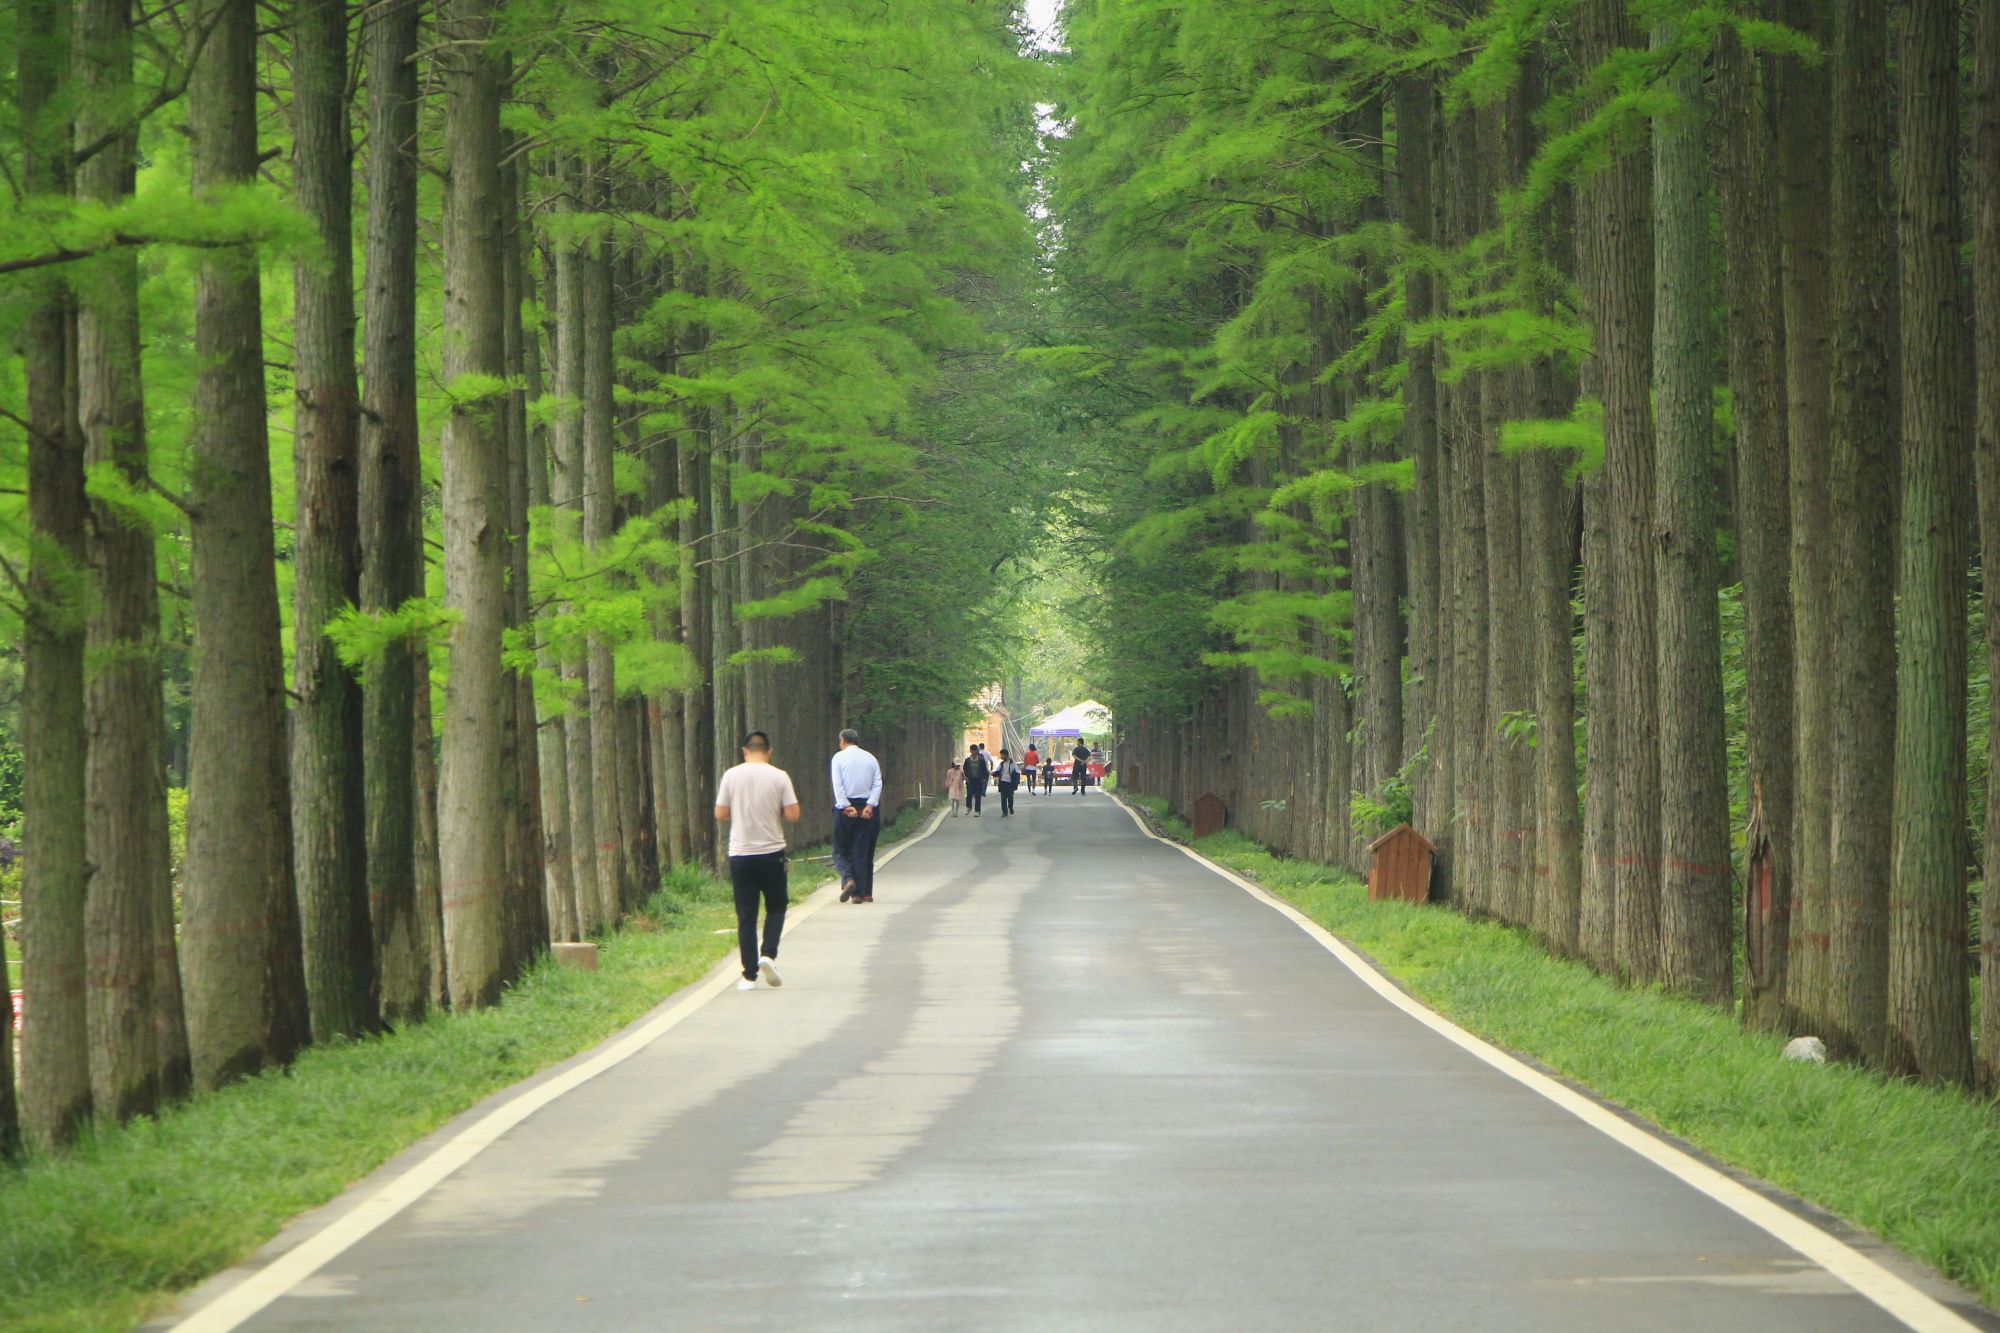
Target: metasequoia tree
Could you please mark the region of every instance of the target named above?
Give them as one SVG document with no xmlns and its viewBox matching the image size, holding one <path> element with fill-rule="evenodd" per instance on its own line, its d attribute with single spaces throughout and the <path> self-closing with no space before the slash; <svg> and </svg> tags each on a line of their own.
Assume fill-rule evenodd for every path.
<svg viewBox="0 0 2000 1333">
<path fill-rule="evenodd" d="M 367 615 L 391 617 L 424 592 L 416 316 L 419 70 L 415 64 L 422 7 L 413 0 L 391 0 L 370 9 L 366 27 L 368 134 L 363 367 L 358 493 L 360 546 L 359 607 Z M 430 952 L 417 894 L 417 799 L 413 743 L 430 748 L 429 723 L 417 732 L 415 646 L 408 631 L 390 636 L 372 665 L 363 698 L 362 757 L 366 827 L 365 865 L 381 1018 L 392 1025 L 420 1018 L 428 1007 Z"/>
<path fill-rule="evenodd" d="M 1455 899 L 1482 913 L 1490 910 L 1482 858 L 1487 846 L 1483 821 L 1487 746 L 1494 744 L 1498 719 L 1488 716 L 1488 658 L 1492 625 L 1488 598 L 1485 464 L 1488 443 L 1482 429 L 1482 397 L 1499 389 L 1488 374 L 1461 374 L 1445 393 L 1450 509 L 1449 535 L 1452 594 L 1451 816 L 1454 821 L 1449 849 L 1450 887 Z M 1445 191 L 1444 238 L 1448 245 L 1469 246 L 1480 226 L 1481 158 L 1477 112 L 1464 108 L 1446 125 L 1442 180 Z M 1469 307 L 1471 292 L 1457 294 L 1460 314 Z"/>
<path fill-rule="evenodd" d="M 1490 617 L 1485 712 L 1487 765 L 1482 781 L 1486 811 L 1483 903 L 1493 915 L 1511 924 L 1529 925 L 1532 917 L 1528 879 L 1532 854 L 1529 824 L 1532 754 L 1524 739 L 1512 733 L 1510 722 L 1531 712 L 1527 616 L 1516 614 Z M 1489 374 L 1482 392 L 1480 428 L 1486 520 L 1487 607 L 1527 607 L 1527 592 L 1522 570 L 1523 544 L 1520 462 L 1500 447 L 1508 418 L 1526 414 L 1530 379 L 1524 370 L 1511 367 Z M 1497 104 L 1481 116 L 1481 156 L 1490 163 L 1504 163 L 1482 200 L 1481 230 L 1497 226 L 1498 194 L 1515 188 L 1530 159 L 1533 89 L 1526 79 L 1519 82 L 1509 103 Z"/>
<path fill-rule="evenodd" d="M 349 6 L 342 0 L 297 0 L 292 9 L 293 185 L 298 205 L 316 222 L 320 248 L 294 265 L 295 499 L 292 752 L 297 882 L 307 994 L 314 1040 L 354 1035 L 377 1026 L 379 1007 L 367 889 L 361 691 L 324 628 L 359 597 L 358 406 L 355 369 L 352 251 L 352 156 L 346 92 Z"/>
<path fill-rule="evenodd" d="M 1404 453 L 1411 459 L 1412 489 L 1407 518 L 1414 540 L 1410 541 L 1409 709 L 1406 750 L 1433 756 L 1442 742 L 1441 713 L 1443 597 L 1439 543 L 1427 538 L 1440 530 L 1438 399 L 1433 350 L 1428 341 L 1416 340 L 1408 349 L 1402 420 Z M 1432 243 L 1434 236 L 1433 168 L 1435 157 L 1435 89 L 1427 79 L 1407 75 L 1397 80 L 1395 106 L 1397 216 L 1405 244 L 1413 251 Z M 1410 265 L 1403 279 L 1405 309 L 1413 323 L 1429 319 L 1434 309 L 1434 278 L 1425 266 Z M 1418 762 L 1413 779 L 1413 816 L 1434 829 L 1434 762 Z"/>
<path fill-rule="evenodd" d="M 610 255 L 604 242 L 586 244 L 576 261 L 581 273 L 573 295 L 579 303 L 583 365 L 582 384 L 580 497 L 585 550 L 599 552 L 612 537 L 615 525 L 614 411 L 614 318 Z M 586 637 L 591 773 L 599 924 L 614 928 L 622 917 L 626 896 L 617 689 L 611 645 L 603 633 L 593 630 Z"/>
<path fill-rule="evenodd" d="M 1610 778 L 1610 796 L 1617 809 L 1612 843 L 1613 945 L 1616 970 L 1635 981 L 1655 980 L 1659 970 L 1659 769 L 1654 544 L 1651 539 L 1655 460 L 1652 413 L 1653 250 L 1650 155 L 1637 144 L 1627 144 L 1579 193 L 1579 277 L 1587 317 L 1595 333 L 1596 387 L 1603 405 L 1605 503 L 1609 513 L 1610 698 L 1592 701 L 1594 719 L 1607 704 L 1616 732 L 1607 773 L 1599 769 L 1593 787 Z M 1585 63 L 1596 65 L 1640 44 L 1640 36 L 1622 0 L 1584 0 L 1577 17 L 1579 43 Z"/>
<path fill-rule="evenodd" d="M 75 304 L 61 275 L 35 281 L 20 346 L 28 425 L 28 485 L 32 536 L 24 612 L 21 724 L 24 816 L 34 829 L 35 849 L 22 874 L 22 960 L 37 978 L 37 1004 L 22 1015 L 20 1124 L 42 1145 L 55 1147 L 70 1140 L 89 1112 L 90 1084 L 85 990 L 86 860 L 85 600 L 86 525 L 83 442 L 77 418 Z M 30 196 L 63 196 L 70 189 L 71 121 L 61 109 L 71 61 L 71 8 L 60 0 L 33 0 L 20 8 L 18 87 L 24 140 L 22 186 Z M 17 1143 L 11 1042 L 0 1042 L 0 1156 Z"/>
<path fill-rule="evenodd" d="M 1830 95 L 1826 62 L 1794 54 L 1772 61 L 1785 370 L 1792 599 L 1798 662 L 1818 665 L 1831 661 L 1833 527 L 1830 514 L 1831 298 L 1828 174 L 1819 166 L 1830 146 Z M 1832 899 L 1831 864 L 1833 672 L 1810 668 L 1794 673 L 1793 807 L 1794 891 L 1782 1012 L 1799 1031 L 1824 1032 L 1832 1020 Z M 1786 0 L 1782 16 L 1798 33 L 1823 42 L 1830 34 L 1824 7 L 1811 0 Z"/>
<path fill-rule="evenodd" d="M 584 403 L 588 340 L 585 318 L 585 259 L 578 241 L 558 236 L 554 263 L 555 347 L 552 502 L 555 514 L 568 529 L 581 532 L 585 484 Z M 573 709 L 565 714 L 566 765 L 570 860 L 575 896 L 575 931 L 586 938 L 597 933 L 605 922 L 601 840 L 597 832 L 598 801 L 595 793 L 587 645 L 573 639 L 564 645 L 561 670 Z M 573 213 L 582 184 L 581 166 L 572 161 L 565 177 Z"/>
<path fill-rule="evenodd" d="M 1891 521 L 1896 482 L 1895 323 L 1897 300 L 1895 235 L 1891 213 L 1887 0 L 1849 0 L 1835 7 L 1830 78 L 1832 93 L 1829 227 L 1832 281 L 1829 517 L 1834 551 L 1830 585 L 1834 726 L 1831 732 L 1830 876 L 1831 928 L 1830 1009 L 1825 1037 L 1834 1048 L 1877 1062 L 1884 1056 L 1888 1013 L 1888 905 L 1892 767 L 1883 758 L 1894 753 L 1896 693 L 1894 598 L 1896 579 Z"/>
<path fill-rule="evenodd" d="M 187 1014 L 195 1078 L 208 1089 L 291 1058 L 308 1037 L 295 889 L 265 402 L 260 280 L 254 248 L 208 251 L 196 282 L 195 345 L 200 362 L 195 391 L 188 498 L 192 532 L 190 590 L 194 629 L 188 845 L 182 934 L 188 954 Z M 189 102 L 191 182 L 196 195 L 222 206 L 257 177 L 256 16 L 254 0 L 213 0 L 200 14 L 210 31 L 194 73 Z"/>
<path fill-rule="evenodd" d="M 86 677 L 85 865 L 89 866 L 83 960 L 88 1002 L 90 1089 L 95 1112 L 115 1120 L 151 1112 L 159 1105 L 162 1055 L 156 1016 L 168 1010 L 164 968 L 149 942 L 170 904 L 165 799 L 158 745 L 163 732 L 159 609 L 153 532 L 143 512 L 99 495 L 88 522 L 90 560 L 99 591 L 87 632 L 86 656 L 99 664 Z M 86 465 L 113 468 L 133 492 L 143 492 L 149 477 L 142 375 L 136 254 L 109 252 L 77 275 L 77 394 Z M 134 100 L 130 0 L 93 0 L 78 6 L 76 26 L 77 144 L 99 147 L 76 168 L 75 191 L 80 199 L 116 205 L 132 195 L 137 129 L 121 112 Z M 54 1135 L 83 1105 L 69 1084 L 52 1084 L 64 1103 L 46 1131 Z M 53 1005 L 65 1003 L 60 968 L 52 973 Z"/>
<path fill-rule="evenodd" d="M 1701 51 L 1685 48 L 1678 25 L 1655 28 L 1653 50 L 1676 57 L 1666 85 L 1678 103 L 1656 118 L 1654 136 L 1655 255 L 1654 386 L 1657 455 L 1654 530 L 1659 620 L 1657 652 L 1660 734 L 1660 974 L 1668 986 L 1720 1005 L 1732 1001 L 1732 895 L 1723 718 L 1715 703 L 1722 697 L 1720 630 L 1713 569 L 1716 522 L 1711 475 L 1712 404 L 1706 135 L 1709 110 L 1702 92 Z"/>
<path fill-rule="evenodd" d="M 442 489 L 446 609 L 453 614 L 438 782 L 439 853 L 448 989 L 454 1008 L 478 1008 L 496 1001 L 502 984 L 501 909 L 506 873 L 501 734 L 497 722 L 510 701 L 501 659 L 505 558 L 500 538 L 504 522 L 503 358 L 499 52 L 492 45 L 494 14 L 490 0 L 456 0 L 440 9 L 439 30 L 452 48 L 443 58 L 446 165 L 444 380 L 451 402 L 443 451 Z"/>
<path fill-rule="evenodd" d="M 1782 1027 L 1791 911 L 1793 852 L 1793 610 L 1788 578 L 1790 534 L 1777 207 L 1772 177 L 1772 133 L 1755 58 L 1733 27 L 1716 34 L 1716 183 L 1720 203 L 1728 377 L 1736 429 L 1736 545 L 1743 586 L 1749 860 L 1744 891 L 1744 1022 L 1768 1030 Z"/>
<path fill-rule="evenodd" d="M 1983 562 L 2000 549 L 2000 8 L 1988 6 L 1979 12 L 1974 42 L 1973 161 L 1973 299 L 1975 315 L 1977 376 L 1975 426 L 1980 535 Z M 1981 991 L 1978 1036 L 1978 1061 L 1981 1085 L 1989 1091 L 2000 1087 L 2000 909 L 1990 878 L 1982 887 Z M 1983 865 L 2000 864 L 2000 784 L 1988 783 Z M 2000 625 L 1990 613 L 1986 618 L 1988 679 L 2000 674 Z M 2000 735 L 2000 715 L 1989 710 L 1989 754 Z M 1990 577 L 1981 566 L 1986 598 L 1991 602 Z"/>
<path fill-rule="evenodd" d="M 1970 1015 L 1962 997 L 1966 950 L 1965 848 L 1967 715 L 1966 532 L 1972 476 L 1965 408 L 1965 304 L 1960 271 L 1958 6 L 1949 0 L 1914 0 L 1903 9 L 1899 75 L 1898 232 L 1901 288 L 1902 528 L 1898 590 L 1901 609 L 1895 751 L 1893 873 L 1888 927 L 1888 1054 L 1891 1066 L 1931 1079 L 1966 1082 L 1972 1073 Z"/>
</svg>

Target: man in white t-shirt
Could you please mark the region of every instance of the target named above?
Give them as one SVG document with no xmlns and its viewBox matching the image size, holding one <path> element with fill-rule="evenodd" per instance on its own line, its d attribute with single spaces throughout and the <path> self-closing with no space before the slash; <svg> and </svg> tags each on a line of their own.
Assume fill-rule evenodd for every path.
<svg viewBox="0 0 2000 1333">
<path fill-rule="evenodd" d="M 737 917 L 743 977 L 736 989 L 755 990 L 760 973 L 772 988 L 783 984 L 775 963 L 787 905 L 787 883 L 785 822 L 797 822 L 802 814 L 790 775 L 772 764 L 768 734 L 752 730 L 743 738 L 742 763 L 725 771 L 717 787 L 714 812 L 717 820 L 729 822 L 729 863 Z M 759 898 L 766 912 L 760 964 L 757 931 Z"/>
</svg>

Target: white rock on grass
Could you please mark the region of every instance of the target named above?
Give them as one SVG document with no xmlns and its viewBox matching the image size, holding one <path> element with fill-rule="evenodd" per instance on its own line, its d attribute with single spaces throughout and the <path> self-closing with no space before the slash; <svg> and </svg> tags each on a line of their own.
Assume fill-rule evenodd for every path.
<svg viewBox="0 0 2000 1333">
<path fill-rule="evenodd" d="M 1826 1063 L 1826 1049 L 1824 1043 L 1817 1036 L 1804 1036 L 1793 1039 L 1783 1048 L 1781 1059 L 1788 1061 L 1822 1064 Z"/>
</svg>

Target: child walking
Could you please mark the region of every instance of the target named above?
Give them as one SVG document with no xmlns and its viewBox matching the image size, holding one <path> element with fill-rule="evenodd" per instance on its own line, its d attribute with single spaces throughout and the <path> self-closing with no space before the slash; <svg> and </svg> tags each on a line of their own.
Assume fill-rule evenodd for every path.
<svg viewBox="0 0 2000 1333">
<path fill-rule="evenodd" d="M 962 802 L 964 778 L 963 770 L 957 763 L 948 765 L 944 781 L 945 789 L 951 804 L 951 816 L 955 818 L 959 816 Z"/>
</svg>

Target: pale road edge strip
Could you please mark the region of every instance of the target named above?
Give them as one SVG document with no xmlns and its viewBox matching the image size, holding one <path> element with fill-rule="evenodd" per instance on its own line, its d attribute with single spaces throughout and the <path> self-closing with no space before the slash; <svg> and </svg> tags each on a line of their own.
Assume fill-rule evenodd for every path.
<svg viewBox="0 0 2000 1333">
<path fill-rule="evenodd" d="M 1908 1327 L 1921 1333 L 1979 1333 L 1975 1325 L 1835 1236 L 1464 1029 L 1407 994 L 1336 936 L 1252 881 L 1207 858 L 1193 848 L 1155 833 L 1128 803 L 1112 797 L 1146 836 L 1176 849 L 1290 919 L 1380 996 L 1440 1035 L 1754 1225 L 1819 1266 Z"/>
<path fill-rule="evenodd" d="M 490 1111 L 326 1227 L 174 1325 L 176 1333 L 226 1333 L 258 1313 L 422 1197 L 507 1132 L 554 1101 L 639 1053 L 720 993 L 733 988 L 739 969 L 724 966 L 717 975 L 695 985 L 678 1003 L 577 1066 L 524 1092 Z M 788 927 L 806 919 L 833 900 L 828 883 L 788 916 Z M 925 830 L 895 844 L 880 857 L 878 867 L 935 832 L 947 809 L 942 806 Z"/>
</svg>

